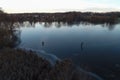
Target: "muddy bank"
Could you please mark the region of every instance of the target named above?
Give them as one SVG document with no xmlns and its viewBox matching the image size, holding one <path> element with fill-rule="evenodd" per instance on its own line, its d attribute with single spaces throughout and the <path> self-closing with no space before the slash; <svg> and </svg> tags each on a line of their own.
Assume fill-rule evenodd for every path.
<svg viewBox="0 0 120 80">
<path fill-rule="evenodd" d="M 77 69 L 75 69 L 75 67 L 72 63 L 72 61 L 68 60 L 57 61 L 54 67 L 52 66 L 51 65 L 46 59 L 44 59 L 36 54 L 35 54 L 31 51 L 25 51 L 18 49 L 11 49 L 8 48 L 0 50 L 0 79 L 3 80 L 99 80 L 94 77 L 83 72 L 81 72 Z"/>
</svg>

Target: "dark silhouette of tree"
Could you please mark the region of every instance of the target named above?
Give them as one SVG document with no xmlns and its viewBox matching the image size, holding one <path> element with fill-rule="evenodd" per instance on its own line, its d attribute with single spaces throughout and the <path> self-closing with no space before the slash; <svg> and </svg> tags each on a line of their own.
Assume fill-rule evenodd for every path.
<svg viewBox="0 0 120 80">
<path fill-rule="evenodd" d="M 55 22 L 64 22 L 64 23 L 66 22 L 70 24 L 81 22 L 87 22 L 96 24 L 111 23 L 109 24 L 113 23 L 116 23 L 118 19 L 120 16 L 120 12 L 116 12 L 100 13 L 84 12 L 85 13 L 79 12 L 73 12 L 57 13 L 24 13 L 10 14 L 4 13 L 2 9 L 0 9 L 0 21 L 13 22 L 22 22 L 26 21 L 35 22 L 50 22 L 48 23 Z"/>
<path fill-rule="evenodd" d="M 3 23 L 4 22 L 0 23 L 0 48 L 8 47 L 12 48 L 16 46 L 20 43 L 20 31 L 16 30 L 15 31 L 15 27 L 13 27 L 13 23 L 7 23 L 5 22 Z"/>
<path fill-rule="evenodd" d="M 1 14 L 5 13 L 1 7 L 0 8 L 0 14 Z"/>
<path fill-rule="evenodd" d="M 25 13 L 21 14 L 23 13 L 19 14 L 8 14 L 10 18 L 11 17 L 13 21 L 23 21 L 38 22 L 36 21 L 43 22 L 66 22 L 70 23 L 79 22 L 83 22 L 81 21 L 87 22 L 99 24 L 104 23 L 115 23 L 116 21 L 120 16 L 120 12 L 103 13 L 95 13 L 87 12 L 83 13 L 79 12 L 67 12 L 65 13 Z"/>
</svg>

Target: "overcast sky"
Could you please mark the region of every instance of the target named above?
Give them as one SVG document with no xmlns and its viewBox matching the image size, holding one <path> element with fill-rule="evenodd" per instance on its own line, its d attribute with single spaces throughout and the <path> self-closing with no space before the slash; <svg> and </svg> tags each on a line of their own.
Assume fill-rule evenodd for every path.
<svg viewBox="0 0 120 80">
<path fill-rule="evenodd" d="M 0 0 L 0 7 L 2 7 L 3 8 L 5 12 L 10 12 L 8 13 L 14 12 L 12 13 L 17 12 L 53 12 L 68 11 L 95 11 L 99 12 L 103 11 L 101 12 L 106 11 L 104 12 L 109 11 L 120 11 L 120 0 Z"/>
</svg>

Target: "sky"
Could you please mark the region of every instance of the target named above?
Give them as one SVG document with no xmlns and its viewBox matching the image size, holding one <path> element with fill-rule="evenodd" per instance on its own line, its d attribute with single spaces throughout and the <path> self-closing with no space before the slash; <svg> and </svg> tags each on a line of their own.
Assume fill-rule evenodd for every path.
<svg viewBox="0 0 120 80">
<path fill-rule="evenodd" d="M 31 12 L 59 12 L 74 11 L 79 11 L 84 12 L 88 11 L 95 12 L 107 12 L 116 11 L 120 11 L 120 0 L 0 0 L 0 8 L 1 6 L 3 10 L 8 13 L 16 13 Z"/>
</svg>

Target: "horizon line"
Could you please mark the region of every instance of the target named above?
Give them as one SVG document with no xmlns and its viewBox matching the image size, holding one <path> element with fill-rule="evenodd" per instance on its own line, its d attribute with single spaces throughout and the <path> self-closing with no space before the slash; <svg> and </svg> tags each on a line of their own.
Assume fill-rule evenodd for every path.
<svg viewBox="0 0 120 80">
<path fill-rule="evenodd" d="M 62 11 L 50 12 L 10 12 L 12 13 L 8 12 L 10 13 L 6 12 L 6 13 L 11 14 L 19 14 L 32 13 L 64 13 L 75 12 L 88 13 L 86 12 L 91 13 L 107 13 L 116 12 L 120 12 L 120 11 L 76 11 L 72 10 L 74 11 L 70 10 L 72 11 Z"/>
</svg>

